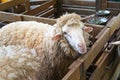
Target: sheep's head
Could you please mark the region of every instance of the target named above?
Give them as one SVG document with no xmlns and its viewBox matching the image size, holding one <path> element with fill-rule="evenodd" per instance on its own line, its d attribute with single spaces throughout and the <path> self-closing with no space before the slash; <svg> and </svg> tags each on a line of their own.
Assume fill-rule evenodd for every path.
<svg viewBox="0 0 120 80">
<path fill-rule="evenodd" d="M 85 40 L 85 36 L 84 33 L 83 35 L 84 31 L 88 32 L 92 31 L 92 28 L 88 27 L 84 27 L 84 24 L 81 22 L 80 21 L 78 22 L 73 19 L 69 19 L 71 20 L 67 20 L 69 21 L 64 25 L 62 29 L 64 37 L 66 38 L 69 43 L 73 48 L 75 51 L 81 54 L 83 54 L 87 52 L 87 49 Z"/>
<path fill-rule="evenodd" d="M 85 43 L 86 40 L 85 39 L 84 32 L 87 32 L 88 33 L 92 31 L 94 29 L 90 27 L 85 27 L 84 24 L 79 20 L 81 19 L 79 15 L 72 13 L 74 14 L 67 14 L 63 16 L 57 20 L 59 24 L 62 28 L 62 31 L 63 35 L 74 50 L 80 54 L 83 54 L 87 52 L 86 41 Z"/>
</svg>

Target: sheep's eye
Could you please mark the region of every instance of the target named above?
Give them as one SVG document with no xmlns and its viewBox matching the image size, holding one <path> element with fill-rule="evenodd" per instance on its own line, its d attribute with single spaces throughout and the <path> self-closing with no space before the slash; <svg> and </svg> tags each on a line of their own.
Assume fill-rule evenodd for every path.
<svg viewBox="0 0 120 80">
<path fill-rule="evenodd" d="M 68 33 L 64 32 L 62 32 L 66 35 Z"/>
</svg>

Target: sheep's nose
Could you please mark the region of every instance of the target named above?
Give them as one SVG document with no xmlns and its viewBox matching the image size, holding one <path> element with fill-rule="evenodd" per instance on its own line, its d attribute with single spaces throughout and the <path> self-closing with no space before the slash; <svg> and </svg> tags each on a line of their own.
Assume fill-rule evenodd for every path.
<svg viewBox="0 0 120 80">
<path fill-rule="evenodd" d="M 82 51 L 80 52 L 86 53 L 87 49 L 86 51 L 86 44 L 85 46 L 82 42 L 82 44 L 78 44 L 78 48 Z"/>
</svg>

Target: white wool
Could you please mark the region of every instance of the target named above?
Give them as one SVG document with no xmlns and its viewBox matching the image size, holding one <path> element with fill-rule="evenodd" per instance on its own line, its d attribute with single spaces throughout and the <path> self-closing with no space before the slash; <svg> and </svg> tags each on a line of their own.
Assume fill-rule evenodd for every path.
<svg viewBox="0 0 120 80">
<path fill-rule="evenodd" d="M 7 74 L 9 75 L 7 76 L 9 80 L 14 79 L 12 78 L 16 78 L 18 77 L 14 74 L 16 73 L 9 73 L 11 74 Z"/>
<path fill-rule="evenodd" d="M 13 45 L 12 46 L 11 45 L 6 47 L 5 46 L 1 47 L 2 49 L 0 49 L 0 52 L 1 54 L 0 55 L 2 57 L 2 56 L 5 56 L 10 58 L 13 58 L 15 56 L 19 54 L 21 54 L 23 56 L 23 55 L 26 55 L 27 56 L 27 54 L 23 54 L 24 52 L 29 51 L 29 49 L 26 48 L 26 49 L 25 48 L 21 49 L 21 46 L 17 46 L 17 48 L 15 48 Z M 35 49 L 30 49 L 30 51 L 33 56 L 37 56 L 36 52 L 35 52 Z M 18 50 L 19 52 L 17 52 Z M 17 52 L 17 53 L 16 52 Z M 29 55 L 28 56 L 29 56 Z"/>
<path fill-rule="evenodd" d="M 32 80 L 32 76 L 30 75 L 34 75 L 36 74 L 39 67 L 39 63 L 38 61 L 39 57 L 37 55 L 35 50 L 34 49 L 24 48 L 23 46 L 19 46 L 9 45 L 10 46 L 6 46 L 0 47 L 0 64 L 1 62 L 0 69 L 0 80 L 28 80 L 28 76 L 29 77 L 29 80 Z M 4 51 L 4 55 L 3 53 Z M 29 75 L 27 76 L 25 75 Z M 18 79 L 19 78 L 21 79 Z"/>
</svg>

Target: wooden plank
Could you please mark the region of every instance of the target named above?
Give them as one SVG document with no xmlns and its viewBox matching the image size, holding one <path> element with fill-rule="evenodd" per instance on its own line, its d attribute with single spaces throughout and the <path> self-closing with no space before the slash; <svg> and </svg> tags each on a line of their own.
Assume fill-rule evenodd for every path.
<svg viewBox="0 0 120 80">
<path fill-rule="evenodd" d="M 82 6 L 91 7 L 95 7 L 96 6 L 96 2 L 92 1 L 87 1 L 73 0 L 63 0 L 63 4 L 67 5 L 65 4 L 70 5 L 75 5 Z M 101 4 L 108 8 L 115 8 L 120 9 L 120 2 L 107 1 L 107 5 L 106 6 L 106 2 L 105 0 L 105 4 Z"/>
<path fill-rule="evenodd" d="M 114 21 L 109 21 L 111 22 L 106 25 L 106 26 L 110 28 L 110 35 L 112 35 L 116 29 L 120 28 L 120 12 L 117 17 L 116 15 L 116 19 L 115 17 Z"/>
<path fill-rule="evenodd" d="M 16 14 L 4 12 L 0 11 L 0 20 L 8 21 L 12 22 L 17 21 L 21 21 L 22 19 L 22 15 L 20 14 Z"/>
<path fill-rule="evenodd" d="M 42 1 L 30 1 L 30 4 L 31 6 L 36 5 L 40 5 L 48 1 L 49 0 L 46 0 Z"/>
<path fill-rule="evenodd" d="M 104 73 L 102 77 L 101 76 L 101 80 L 111 80 L 111 78 L 113 75 L 114 70 L 116 69 L 116 65 L 118 64 L 117 58 L 116 57 L 113 61 L 113 63 L 110 69 L 108 69 L 104 70 Z"/>
<path fill-rule="evenodd" d="M 25 6 L 24 5 L 20 5 L 16 7 L 14 7 L 12 12 L 15 13 L 21 13 L 25 11 Z"/>
<path fill-rule="evenodd" d="M 38 16 L 41 17 L 48 17 L 52 15 L 53 13 L 54 15 L 55 10 L 53 8 L 45 12 Z"/>
<path fill-rule="evenodd" d="M 120 62 L 117 66 L 117 68 L 116 68 L 112 78 L 111 80 L 117 80 L 118 77 L 120 73 Z"/>
<path fill-rule="evenodd" d="M 116 8 L 120 10 L 120 2 L 118 2 L 108 1 L 107 3 L 107 7 L 110 8 Z"/>
<path fill-rule="evenodd" d="M 74 65 L 74 66 L 75 67 L 70 70 L 69 71 L 62 79 L 63 80 L 80 80 L 81 77 L 80 76 L 81 73 L 80 73 L 82 69 L 82 66 L 76 65 L 78 66 Z M 82 64 L 82 62 L 79 62 L 79 64 Z"/>
<path fill-rule="evenodd" d="M 105 29 L 104 27 L 102 31 L 101 29 L 101 31 L 96 37 L 95 35 L 95 39 L 99 39 L 99 38 L 102 34 L 103 32 L 104 34 L 104 30 L 105 31 L 107 27 L 105 27 Z"/>
<path fill-rule="evenodd" d="M 27 0 L 25 3 L 25 11 L 29 11 L 30 9 L 30 4 L 29 0 Z"/>
<path fill-rule="evenodd" d="M 69 13 L 73 12 L 77 13 L 81 15 L 90 15 L 95 13 L 95 10 L 90 9 L 86 9 L 74 8 L 65 8 L 67 7 L 63 8 L 65 7 L 61 8 L 65 11 L 63 12 L 71 12 Z"/>
<path fill-rule="evenodd" d="M 9 1 L 5 3 L 1 3 L 0 5 L 0 9 L 1 11 L 4 10 L 8 9 L 17 5 L 23 4 L 24 3 L 29 1 L 27 0 L 11 0 L 13 1 Z M 29 7 L 30 7 L 30 6 L 29 5 Z"/>
<path fill-rule="evenodd" d="M 80 69 L 78 68 L 73 70 L 72 70 L 68 72 L 68 73 L 64 78 L 63 76 L 62 80 L 79 80 L 80 78 L 80 74 L 79 76 L 80 72 Z M 72 74 L 71 75 L 71 73 L 72 73 Z M 68 74 L 69 74 L 69 75 L 68 76 Z"/>
<path fill-rule="evenodd" d="M 107 0 L 100 0 L 102 1 L 101 4 L 101 8 L 99 9 L 105 10 L 107 7 Z"/>
<path fill-rule="evenodd" d="M 95 71 L 93 73 L 90 78 L 90 80 L 97 80 L 95 79 L 100 80 L 101 80 L 102 75 L 108 63 L 110 63 L 110 58 L 112 58 L 112 54 L 107 53 L 103 53 L 103 55 L 102 55 L 100 60 L 96 63 L 97 67 Z"/>
<path fill-rule="evenodd" d="M 66 7 L 75 8 L 80 8 L 87 9 L 91 9 L 95 10 L 95 7 L 91 7 L 78 5 L 67 5 L 69 4 L 65 5 L 67 4 L 62 4 L 62 7 Z"/>
<path fill-rule="evenodd" d="M 86 1 L 74 0 L 63 0 L 63 4 L 75 5 L 84 6 L 94 6 L 95 8 L 95 2 L 90 1 Z"/>
<path fill-rule="evenodd" d="M 80 15 L 82 17 L 81 20 L 83 22 L 85 22 L 89 19 L 93 18 L 95 15 L 96 14 L 91 14 L 93 15 L 90 15 L 83 17 Z"/>
<path fill-rule="evenodd" d="M 48 17 L 49 18 L 54 19 L 55 17 L 55 15 L 53 14 Z"/>
<path fill-rule="evenodd" d="M 54 19 L 50 19 L 41 17 L 37 17 L 25 15 L 19 14 L 9 13 L 0 11 L 0 20 L 13 22 L 16 21 L 23 21 L 21 20 L 26 21 L 32 21 L 30 20 L 35 21 L 46 23 L 52 25 L 56 23 L 56 20 Z"/>
<path fill-rule="evenodd" d="M 51 0 L 43 4 L 38 6 L 38 7 L 28 11 L 23 14 L 31 15 L 35 15 L 40 12 L 50 7 L 51 6 L 52 6 L 56 3 L 55 0 Z"/>
<path fill-rule="evenodd" d="M 50 7 L 40 12 L 33 16 L 38 16 L 45 13 L 50 10 L 55 8 L 52 6 L 50 6 Z"/>
<path fill-rule="evenodd" d="M 54 19 L 45 18 L 41 17 L 37 17 L 33 16 L 23 15 L 22 18 L 23 21 L 36 21 L 46 23 L 52 25 L 56 23 L 56 20 Z"/>
<path fill-rule="evenodd" d="M 112 11 L 116 11 L 120 12 L 120 9 L 114 8 L 108 8 L 106 9 Z"/>
<path fill-rule="evenodd" d="M 98 11 L 99 10 L 103 10 L 107 8 L 107 0 L 96 0 L 96 10 Z"/>
<path fill-rule="evenodd" d="M 103 29 L 105 27 L 103 25 L 99 25 L 93 24 L 85 23 L 86 26 L 88 26 L 96 28 Z"/>
<path fill-rule="evenodd" d="M 63 10 L 62 12 L 62 1 L 64 0 L 55 0 L 56 2 L 56 4 L 54 6 L 56 12 L 54 14 L 55 18 L 59 18 L 62 14 Z"/>
</svg>

